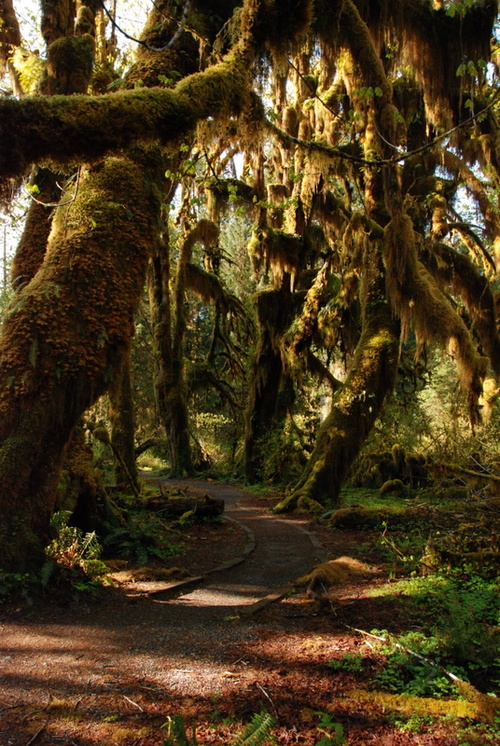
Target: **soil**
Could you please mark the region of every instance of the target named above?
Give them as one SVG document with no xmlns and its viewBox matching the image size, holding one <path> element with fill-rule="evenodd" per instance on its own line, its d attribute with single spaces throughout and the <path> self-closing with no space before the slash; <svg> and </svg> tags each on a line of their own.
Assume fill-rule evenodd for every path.
<svg viewBox="0 0 500 746">
<path fill-rule="evenodd" d="M 329 532 L 323 523 L 304 516 L 282 517 L 271 515 L 269 499 L 257 499 L 232 486 L 183 480 L 182 489 L 225 499 L 225 521 L 193 525 L 186 539 L 185 553 L 161 567 L 140 568 L 119 563 L 114 565 L 114 585 L 103 589 L 98 598 L 51 596 L 36 606 L 0 607 L 0 746 L 88 746 L 122 744 L 126 746 L 159 746 L 166 740 L 166 723 L 176 714 L 182 715 L 199 744 L 230 744 L 255 712 L 268 711 L 275 717 L 274 743 L 313 746 L 328 734 L 331 740 L 323 744 L 347 743 L 351 746 L 458 746 L 452 725 L 421 722 L 417 733 L 405 728 L 384 707 L 363 701 L 356 693 L 379 661 L 358 629 L 384 628 L 396 632 L 403 623 L 396 597 L 371 598 L 368 591 L 388 580 L 379 556 L 366 556 L 366 535 L 359 531 Z M 356 557 L 369 565 L 369 571 L 346 579 L 321 600 L 309 598 L 302 588 L 290 593 L 294 582 L 322 560 L 346 555 Z M 351 673 L 330 668 L 328 662 L 363 651 L 363 670 Z M 320 718 L 330 726 L 321 731 Z"/>
</svg>

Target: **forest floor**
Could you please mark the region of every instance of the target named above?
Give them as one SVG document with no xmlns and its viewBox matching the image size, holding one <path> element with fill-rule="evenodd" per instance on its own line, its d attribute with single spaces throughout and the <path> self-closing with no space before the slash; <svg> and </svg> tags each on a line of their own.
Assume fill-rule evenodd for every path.
<svg viewBox="0 0 500 746">
<path fill-rule="evenodd" d="M 361 691 L 382 657 L 360 630 L 385 629 L 395 633 L 409 623 L 395 593 L 372 597 L 372 590 L 388 582 L 387 567 L 363 531 L 328 531 L 326 524 L 304 516 L 273 516 L 269 498 L 257 498 L 235 487 L 215 483 L 183 482 L 181 486 L 195 493 L 206 491 L 225 500 L 227 521 L 193 525 L 185 538 L 185 552 L 168 564 L 179 567 L 179 577 L 209 575 L 169 591 L 157 567 L 140 568 L 123 564 L 114 566 L 114 585 L 103 588 L 97 597 L 55 595 L 31 606 L 0 606 L 0 746 L 114 746 L 161 746 L 167 737 L 168 719 L 181 714 L 188 727 L 184 744 L 230 744 L 255 713 L 268 711 L 275 719 L 274 744 L 377 746 L 456 746 L 483 742 L 457 736 L 457 720 L 408 716 L 364 700 Z M 309 598 L 303 590 L 289 592 L 293 582 L 320 561 L 349 554 L 367 564 L 367 572 L 347 578 L 330 592 L 323 603 Z M 210 574 L 212 569 L 235 560 L 240 563 Z M 332 662 L 347 660 L 354 666 L 332 667 Z"/>
</svg>

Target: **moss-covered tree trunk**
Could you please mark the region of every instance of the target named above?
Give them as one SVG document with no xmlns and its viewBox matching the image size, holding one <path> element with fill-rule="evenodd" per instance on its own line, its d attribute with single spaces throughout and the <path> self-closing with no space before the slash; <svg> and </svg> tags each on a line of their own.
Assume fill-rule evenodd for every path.
<svg viewBox="0 0 500 746">
<path fill-rule="evenodd" d="M 134 405 L 130 365 L 130 349 L 127 349 L 122 358 L 119 369 L 115 372 L 115 379 L 109 391 L 109 407 L 108 411 L 111 427 L 111 443 L 115 456 L 115 478 L 118 485 L 138 487 L 138 474 L 135 457 L 135 428 Z"/>
<path fill-rule="evenodd" d="M 16 296 L 5 318 L 0 343 L 0 568 L 18 572 L 40 559 L 55 501 L 56 486 L 65 449 L 73 428 L 83 413 L 109 386 L 122 356 L 128 347 L 133 329 L 133 315 L 142 288 L 149 249 L 158 220 L 158 208 L 146 181 L 147 163 L 137 164 L 125 158 L 110 158 L 105 163 L 81 172 L 73 194 L 66 195 L 66 205 L 58 209 L 43 263 L 34 277 Z"/>
<path fill-rule="evenodd" d="M 283 286 L 280 290 L 269 290 L 258 294 L 256 300 L 260 331 L 258 343 L 249 379 L 249 396 L 246 414 L 246 421 L 244 455 L 244 471 L 246 480 L 252 484 L 261 478 L 266 445 L 266 437 L 270 436 L 273 430 L 281 426 L 293 403 L 294 397 L 294 389 L 292 381 L 284 368 L 282 353 L 279 346 L 279 340 L 291 321 L 292 315 L 292 302 L 290 290 Z"/>
<path fill-rule="evenodd" d="M 291 494 L 279 503 L 274 510 L 279 512 L 292 509 L 297 506 L 309 507 L 312 501 L 322 504 L 326 502 L 335 504 L 351 466 L 380 412 L 386 397 L 392 391 L 396 376 L 399 353 L 400 325 L 393 315 L 385 294 L 385 283 L 380 244 L 366 242 L 363 266 L 361 295 L 362 305 L 362 332 L 345 384 L 334 399 L 332 410 L 321 426 L 314 450 L 301 478 Z"/>
<path fill-rule="evenodd" d="M 183 343 L 185 327 L 184 309 L 185 269 L 187 258 L 182 250 L 175 282 L 175 314 L 172 320 L 170 284 L 170 256 L 168 234 L 163 239 L 156 242 L 151 264 L 151 271 L 149 277 L 149 293 L 154 332 L 154 339 L 157 358 L 157 366 L 154 385 L 159 414 L 166 431 L 172 476 L 182 477 L 193 473 L 189 433 L 188 415 L 183 370 Z"/>
</svg>

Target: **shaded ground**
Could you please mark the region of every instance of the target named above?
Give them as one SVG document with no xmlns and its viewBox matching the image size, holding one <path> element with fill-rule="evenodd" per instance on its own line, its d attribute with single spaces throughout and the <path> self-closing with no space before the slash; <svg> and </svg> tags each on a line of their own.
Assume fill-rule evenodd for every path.
<svg viewBox="0 0 500 746">
<path fill-rule="evenodd" d="M 193 531 L 187 554 L 172 561 L 194 575 L 206 572 L 230 560 L 244 560 L 229 569 L 211 573 L 202 582 L 168 593 L 158 578 L 121 571 L 119 587 L 105 589 L 99 600 L 68 602 L 0 612 L 0 746 L 124 744 L 128 746 L 155 746 L 164 742 L 166 718 L 178 713 L 197 724 L 198 743 L 231 743 L 241 724 L 263 709 L 273 713 L 277 721 L 276 742 L 315 745 L 320 739 L 318 711 L 329 714 L 331 721 L 341 725 L 348 745 L 408 746 L 412 745 L 457 746 L 458 740 L 450 733 L 423 726 L 418 734 L 400 730 L 381 708 L 358 701 L 350 692 L 360 685 L 359 675 L 337 672 L 326 666 L 329 661 L 360 650 L 364 639 L 349 627 L 397 629 L 400 622 L 397 598 L 370 599 L 365 592 L 383 578 L 377 569 L 368 577 L 359 577 L 338 587 L 338 598 L 322 608 L 299 593 L 260 609 L 258 601 L 277 594 L 323 558 L 353 553 L 364 537 L 354 532 L 329 533 L 303 518 L 286 519 L 270 515 L 266 502 L 245 495 L 241 490 L 225 485 L 190 483 L 190 490 L 208 490 L 226 501 L 226 516 L 233 520 L 218 526 L 202 526 Z M 317 532 L 322 545 L 307 533 L 307 529 Z M 366 667 L 377 665 L 375 656 L 366 660 Z"/>
</svg>

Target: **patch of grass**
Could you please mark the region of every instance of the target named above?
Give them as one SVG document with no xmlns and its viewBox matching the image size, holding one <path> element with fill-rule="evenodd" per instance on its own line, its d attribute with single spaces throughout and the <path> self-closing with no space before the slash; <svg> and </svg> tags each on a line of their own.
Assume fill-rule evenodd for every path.
<svg viewBox="0 0 500 746">
<path fill-rule="evenodd" d="M 405 510 L 413 501 L 393 494 L 389 494 L 381 496 L 376 489 L 348 487 L 343 488 L 341 492 L 342 505 L 347 507 L 363 505 L 361 506 L 375 510 Z"/>
</svg>

